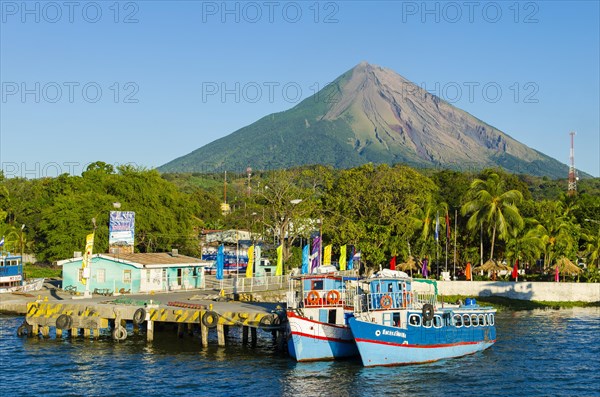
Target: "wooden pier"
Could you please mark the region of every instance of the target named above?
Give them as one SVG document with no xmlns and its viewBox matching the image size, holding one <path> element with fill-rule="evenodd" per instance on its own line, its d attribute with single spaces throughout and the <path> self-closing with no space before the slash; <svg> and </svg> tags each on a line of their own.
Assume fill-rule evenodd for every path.
<svg viewBox="0 0 600 397">
<path fill-rule="evenodd" d="M 65 336 L 75 337 L 79 336 L 97 338 L 108 331 L 114 340 L 123 341 L 129 336 L 127 324 L 132 324 L 134 333 L 145 331 L 147 342 L 153 342 L 157 326 L 170 325 L 177 329 L 178 335 L 199 333 L 202 347 L 207 347 L 209 343 L 209 331 L 216 330 L 218 346 L 225 346 L 227 333 L 230 327 L 242 327 L 242 343 L 256 343 L 258 329 L 270 332 L 277 338 L 277 342 L 282 346 L 285 339 L 285 312 L 281 307 L 271 310 L 262 306 L 236 302 L 194 303 L 188 300 L 172 301 L 165 304 L 154 304 L 151 299 L 141 304 L 127 304 L 111 302 L 90 302 L 70 300 L 54 301 L 38 301 L 27 303 L 26 321 L 16 330 L 19 335 L 50 337 L 52 328 L 57 338 Z"/>
</svg>

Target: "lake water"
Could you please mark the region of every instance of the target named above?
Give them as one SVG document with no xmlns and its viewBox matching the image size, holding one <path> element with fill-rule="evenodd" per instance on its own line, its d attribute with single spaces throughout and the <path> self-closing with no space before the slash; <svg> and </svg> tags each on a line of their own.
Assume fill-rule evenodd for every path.
<svg viewBox="0 0 600 397">
<path fill-rule="evenodd" d="M 364 368 L 358 360 L 318 363 L 297 363 L 276 350 L 270 333 L 258 331 L 259 339 L 256 348 L 242 346 L 240 334 L 232 328 L 230 346 L 217 349 L 215 340 L 211 340 L 211 347 L 202 350 L 197 336 L 178 339 L 173 332 L 156 333 L 153 344 L 147 344 L 143 336 L 135 336 L 119 343 L 112 341 L 107 335 L 95 340 L 80 338 L 64 339 L 18 338 L 15 331 L 24 317 L 0 316 L 0 396 L 125 396 L 145 395 L 186 396 L 435 396 L 439 395 L 476 396 L 600 396 L 600 308 L 499 312 L 496 321 L 498 341 L 492 348 L 474 355 L 425 365 L 398 367 Z"/>
</svg>

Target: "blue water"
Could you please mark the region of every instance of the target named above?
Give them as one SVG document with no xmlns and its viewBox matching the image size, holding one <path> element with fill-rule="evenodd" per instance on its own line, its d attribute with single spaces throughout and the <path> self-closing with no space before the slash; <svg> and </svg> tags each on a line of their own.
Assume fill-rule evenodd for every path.
<svg viewBox="0 0 600 397">
<path fill-rule="evenodd" d="M 228 348 L 217 348 L 213 339 L 208 349 L 201 348 L 198 336 L 179 339 L 172 330 L 155 334 L 155 343 L 147 344 L 142 336 L 130 337 L 124 342 L 116 343 L 106 335 L 95 341 L 83 338 L 67 339 L 18 338 L 15 331 L 24 317 L 0 316 L 0 396 L 133 396 L 137 395 L 198 396 L 394 396 L 402 395 L 429 396 L 447 395 L 471 396 L 600 396 L 600 308 L 558 309 L 497 313 L 498 342 L 490 349 L 474 355 L 425 365 L 401 367 L 363 368 L 357 360 L 341 362 L 309 363 L 298 364 L 276 350 L 270 333 L 258 331 L 259 339 L 256 348 L 242 346 L 240 335 L 232 328 Z"/>
</svg>

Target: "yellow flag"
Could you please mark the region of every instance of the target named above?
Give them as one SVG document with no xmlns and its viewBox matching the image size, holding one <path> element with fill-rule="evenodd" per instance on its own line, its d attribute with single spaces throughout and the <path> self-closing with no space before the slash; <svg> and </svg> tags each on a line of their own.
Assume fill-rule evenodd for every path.
<svg viewBox="0 0 600 397">
<path fill-rule="evenodd" d="M 82 260 L 82 278 L 81 282 L 85 285 L 90 277 L 90 272 L 89 267 L 91 260 L 94 242 L 94 235 L 93 233 L 86 236 L 86 242 L 85 251 Z"/>
<path fill-rule="evenodd" d="M 253 245 L 249 247 L 248 252 L 248 265 L 246 271 L 246 277 L 248 278 L 252 278 L 253 276 L 254 253 L 254 245 Z"/>
<path fill-rule="evenodd" d="M 340 247 L 339 269 L 341 271 L 347 270 L 346 269 L 346 251 L 347 247 L 348 246 L 344 245 Z"/>
<path fill-rule="evenodd" d="M 275 274 L 275 276 L 281 276 L 283 273 L 283 261 L 282 252 L 283 248 L 281 244 L 280 246 L 277 247 L 277 264 Z"/>
<path fill-rule="evenodd" d="M 331 265 L 332 247 L 332 245 L 331 244 L 324 247 L 324 255 L 323 264 L 324 266 Z"/>
</svg>

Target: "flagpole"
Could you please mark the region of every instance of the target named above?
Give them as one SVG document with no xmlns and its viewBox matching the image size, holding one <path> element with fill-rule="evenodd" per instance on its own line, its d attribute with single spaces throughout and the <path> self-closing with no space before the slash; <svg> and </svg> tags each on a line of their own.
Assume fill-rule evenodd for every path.
<svg viewBox="0 0 600 397">
<path fill-rule="evenodd" d="M 457 241 L 457 209 L 455 209 L 455 229 L 454 248 L 453 275 L 454 279 L 456 279 L 456 270 L 457 252 L 457 245 L 456 247 Z"/>
</svg>

